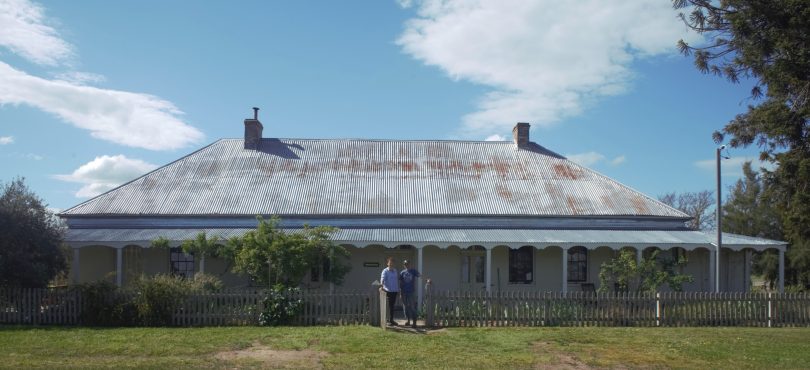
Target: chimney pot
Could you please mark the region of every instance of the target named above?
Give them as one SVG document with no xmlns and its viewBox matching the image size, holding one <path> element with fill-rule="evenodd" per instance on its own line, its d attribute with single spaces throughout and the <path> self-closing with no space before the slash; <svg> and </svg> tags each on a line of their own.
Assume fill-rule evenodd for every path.
<svg viewBox="0 0 810 370">
<path fill-rule="evenodd" d="M 530 135 L 529 137 L 530 129 L 530 123 L 520 122 L 514 126 L 513 131 L 513 139 L 514 143 L 517 148 L 524 148 L 528 147 L 530 140 Z"/>
<path fill-rule="evenodd" d="M 259 150 L 260 148 L 262 137 L 263 126 L 258 119 L 258 112 L 259 108 L 253 106 L 254 114 L 253 119 L 245 119 L 244 122 L 245 129 L 244 134 L 244 149 Z"/>
</svg>

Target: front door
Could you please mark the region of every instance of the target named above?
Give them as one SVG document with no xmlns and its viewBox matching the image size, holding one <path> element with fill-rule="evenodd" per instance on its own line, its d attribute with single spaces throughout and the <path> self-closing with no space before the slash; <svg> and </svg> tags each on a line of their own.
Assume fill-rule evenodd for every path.
<svg viewBox="0 0 810 370">
<path fill-rule="evenodd" d="M 483 247 L 471 247 L 461 251 L 461 289 L 464 291 L 478 292 L 486 290 L 485 282 L 486 266 L 486 257 Z"/>
</svg>

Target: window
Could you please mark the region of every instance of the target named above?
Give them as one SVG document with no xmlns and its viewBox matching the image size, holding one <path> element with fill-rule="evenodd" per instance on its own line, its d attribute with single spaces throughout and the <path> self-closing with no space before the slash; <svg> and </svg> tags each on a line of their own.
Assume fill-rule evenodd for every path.
<svg viewBox="0 0 810 370">
<path fill-rule="evenodd" d="M 329 275 L 330 269 L 330 264 L 328 259 L 324 259 L 324 260 L 321 266 L 317 266 L 312 268 L 310 272 L 311 280 L 313 282 L 319 282 L 324 278 Z"/>
<path fill-rule="evenodd" d="M 670 249 L 671 257 L 674 262 L 677 263 L 683 259 L 684 261 L 686 258 L 686 250 L 680 247 L 674 247 Z"/>
<path fill-rule="evenodd" d="M 587 281 L 587 248 L 579 246 L 578 247 L 574 247 L 568 250 L 568 257 L 567 261 L 568 265 L 568 282 L 583 282 Z"/>
<path fill-rule="evenodd" d="M 175 276 L 181 276 L 187 278 L 192 278 L 194 274 L 194 256 L 183 252 L 180 247 L 170 248 L 170 266 L 171 274 Z"/>
<path fill-rule="evenodd" d="M 463 283 L 485 283 L 485 278 L 486 264 L 483 247 L 479 246 L 472 246 L 463 251 L 462 250 L 461 263 L 461 278 Z"/>
<path fill-rule="evenodd" d="M 530 284 L 533 280 L 533 247 L 529 246 L 525 246 L 518 249 L 510 249 L 509 254 L 509 283 L 517 283 Z"/>
</svg>

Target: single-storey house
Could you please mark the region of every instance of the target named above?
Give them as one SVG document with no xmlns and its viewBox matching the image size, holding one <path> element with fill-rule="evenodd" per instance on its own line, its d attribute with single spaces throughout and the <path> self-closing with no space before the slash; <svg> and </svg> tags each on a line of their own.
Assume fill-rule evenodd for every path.
<svg viewBox="0 0 810 370">
<path fill-rule="evenodd" d="M 386 256 L 410 260 L 440 290 L 489 290 L 571 291 L 598 285 L 600 266 L 624 248 L 633 248 L 639 257 L 652 248 L 689 259 L 683 271 L 695 279 L 684 288 L 691 291 L 713 291 L 717 280 L 721 291 L 748 291 L 752 251 L 777 250 L 782 263 L 786 242 L 724 234 L 722 246 L 718 251 L 715 233 L 688 229 L 685 224 L 689 216 L 614 180 L 578 164 L 530 140 L 528 123 L 517 123 L 511 141 L 321 139 L 262 138 L 263 126 L 256 115 L 244 121 L 244 139 L 222 139 L 105 193 L 60 213 L 69 228 L 65 239 L 73 249 L 73 279 L 80 283 L 113 276 L 122 285 L 141 274 L 167 273 L 188 274 L 202 270 L 220 275 L 226 266 L 214 257 L 205 260 L 173 250 L 150 248 L 151 240 L 166 237 L 176 246 L 202 232 L 227 238 L 255 228 L 258 216 L 280 215 L 283 229 L 297 229 L 305 224 L 334 226 L 340 229 L 332 238 L 350 251 L 351 269 L 342 288 L 367 289 L 383 269 Z M 305 289 L 328 289 L 315 273 L 304 282 Z M 250 284 L 245 278 L 224 273 L 224 280 L 230 287 Z"/>
</svg>

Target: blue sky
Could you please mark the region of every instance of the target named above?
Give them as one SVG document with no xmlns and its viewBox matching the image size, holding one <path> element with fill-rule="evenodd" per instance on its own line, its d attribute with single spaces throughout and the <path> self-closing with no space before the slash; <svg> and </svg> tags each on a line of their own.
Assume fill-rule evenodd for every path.
<svg viewBox="0 0 810 370">
<path fill-rule="evenodd" d="M 511 128 L 518 120 L 532 123 L 531 140 L 654 197 L 667 192 L 714 190 L 714 148 L 710 134 L 746 108 L 751 83 L 735 85 L 716 77 L 702 75 L 674 47 L 679 38 L 700 42 L 700 37 L 688 33 L 666 1 L 583 1 L 427 0 L 186 2 L 182 1 L 56 1 L 0 0 L 0 182 L 23 176 L 31 188 L 53 208 L 65 209 L 223 137 L 240 137 L 252 106 L 259 106 L 265 137 L 307 138 L 463 139 L 476 140 L 511 138 Z M 730 150 L 723 166 L 726 186 L 739 178 L 741 162 L 758 157 L 756 148 Z"/>
</svg>

